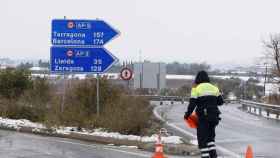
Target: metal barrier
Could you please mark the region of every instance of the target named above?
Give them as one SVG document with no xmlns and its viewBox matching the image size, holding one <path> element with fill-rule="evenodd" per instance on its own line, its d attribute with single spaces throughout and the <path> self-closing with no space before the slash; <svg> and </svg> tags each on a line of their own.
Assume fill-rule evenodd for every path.
<svg viewBox="0 0 280 158">
<path fill-rule="evenodd" d="M 183 105 L 184 103 L 189 101 L 189 97 L 185 96 L 170 96 L 154 95 L 130 95 L 133 96 L 143 97 L 149 100 L 156 101 L 160 101 L 162 103 L 160 104 L 161 106 L 163 101 L 170 101 L 171 105 L 172 104 L 175 102 L 181 102 Z M 225 99 L 224 98 L 224 102 L 227 104 L 230 103 L 237 102 L 237 100 Z"/>
<path fill-rule="evenodd" d="M 280 105 L 276 105 L 261 103 L 250 101 L 244 100 L 240 100 L 240 104 L 242 104 L 243 111 L 244 110 L 245 110 L 251 113 L 257 114 L 258 115 L 263 116 L 264 112 L 266 115 L 266 117 L 270 117 L 271 114 L 275 114 L 276 115 L 276 119 L 279 119 L 280 111 Z"/>
<path fill-rule="evenodd" d="M 177 101 L 184 103 L 184 102 L 189 100 L 189 97 L 179 96 L 170 96 L 154 95 L 130 95 L 132 96 L 143 97 L 149 100 L 156 101 L 171 101 L 171 105 L 172 104 L 176 101 L 179 102 Z"/>
</svg>

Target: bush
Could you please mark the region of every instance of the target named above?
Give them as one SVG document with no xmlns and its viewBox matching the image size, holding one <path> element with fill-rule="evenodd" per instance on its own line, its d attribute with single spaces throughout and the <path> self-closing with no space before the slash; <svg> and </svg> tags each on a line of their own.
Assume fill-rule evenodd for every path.
<svg viewBox="0 0 280 158">
<path fill-rule="evenodd" d="M 66 86 L 65 94 L 57 93 L 53 91 L 54 89 L 45 78 L 35 78 L 32 81 L 28 73 L 23 70 L 4 70 L 0 75 L 0 101 L 0 114 L 2 116 L 14 119 L 27 119 L 36 122 L 44 122 L 48 127 L 57 126 L 74 126 L 88 128 L 104 128 L 110 131 L 119 132 L 125 134 L 141 134 L 145 129 L 149 128 L 150 123 L 150 119 L 152 115 L 152 109 L 149 105 L 149 102 L 143 98 L 127 96 L 123 89 L 117 86 L 111 84 L 105 79 L 100 79 L 100 116 L 97 116 L 96 99 L 96 79 L 76 80 L 71 81 L 71 86 Z M 54 86 L 59 87 L 59 83 Z"/>
<path fill-rule="evenodd" d="M 149 126 L 149 120 L 151 119 L 152 113 L 152 109 L 149 105 L 148 101 L 142 98 L 137 97 L 121 96 L 119 100 L 115 103 L 108 105 L 101 117 L 101 121 L 99 122 L 98 126 L 109 129 L 113 131 L 117 131 L 124 134 L 139 134 L 143 133 L 143 130 Z"/>
<path fill-rule="evenodd" d="M 32 83 L 29 89 L 26 90 L 22 96 L 22 101 L 23 101 L 30 106 L 36 107 L 40 107 L 45 108 L 47 104 L 50 100 L 52 91 L 51 86 L 48 82 L 46 78 L 40 78 L 38 77 L 33 80 L 32 79 Z"/>
<path fill-rule="evenodd" d="M 6 69 L 0 71 L 0 95 L 5 98 L 12 100 L 12 99 L 15 100 L 23 94 L 26 89 L 30 88 L 31 84 L 30 72 L 24 70 L 12 69 Z"/>
<path fill-rule="evenodd" d="M 6 117 L 13 119 L 25 119 L 36 122 L 41 118 L 41 114 L 43 113 L 38 113 L 38 111 L 31 107 L 23 106 L 14 105 L 10 105 L 8 109 L 8 112 Z"/>
<path fill-rule="evenodd" d="M 46 79 L 42 78 L 37 78 L 32 80 L 30 72 L 23 69 L 8 69 L 0 71 L 0 112 L 1 116 L 8 117 L 14 119 L 27 119 L 33 121 L 44 121 L 44 116 L 46 112 L 48 103 L 51 99 L 50 86 Z"/>
<path fill-rule="evenodd" d="M 51 87 L 46 78 L 35 78 L 32 82 L 32 83 L 29 89 L 25 90 L 25 91 L 20 98 L 17 103 L 18 108 L 24 112 L 29 110 L 31 114 L 22 116 L 22 118 L 28 119 L 33 121 L 40 122 L 44 121 L 48 106 L 51 99 L 51 95 L 52 91 L 51 92 Z"/>
<path fill-rule="evenodd" d="M 142 98 L 134 97 L 130 97 L 124 94 L 120 88 L 109 83 L 107 80 L 103 79 L 100 80 L 100 116 L 98 117 L 96 113 L 96 79 L 88 79 L 80 81 L 72 82 L 72 86 L 68 86 L 66 90 L 65 99 L 64 103 L 61 95 L 53 98 L 53 102 L 51 103 L 51 107 L 46 115 L 45 123 L 49 126 L 57 126 L 61 125 L 68 126 L 75 126 L 89 128 L 104 128 L 110 131 L 118 132 L 126 134 L 139 134 L 143 132 L 143 129 L 149 127 L 149 120 L 152 115 L 152 110 L 150 106 L 148 101 Z"/>
<path fill-rule="evenodd" d="M 272 94 L 267 97 L 266 98 L 266 102 L 270 104 L 272 104 L 279 105 L 280 107 L 280 95 L 278 94 Z"/>
</svg>

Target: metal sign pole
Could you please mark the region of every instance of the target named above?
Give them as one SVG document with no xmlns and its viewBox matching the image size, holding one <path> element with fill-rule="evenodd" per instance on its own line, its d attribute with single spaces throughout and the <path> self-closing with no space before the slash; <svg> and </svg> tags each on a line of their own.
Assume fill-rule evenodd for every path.
<svg viewBox="0 0 280 158">
<path fill-rule="evenodd" d="M 100 98 L 99 93 L 99 75 L 97 72 L 96 80 L 97 78 L 96 87 L 96 95 L 97 99 L 96 97 L 97 111 L 97 115 L 99 118 L 100 113 L 100 109 L 99 100 L 100 99 L 99 96 Z"/>
<path fill-rule="evenodd" d="M 66 80 L 66 77 L 64 72 L 63 75 L 63 92 L 62 92 L 63 94 L 62 98 L 61 111 L 63 114 L 65 101 L 66 86 L 66 82 L 65 84 Z"/>
<path fill-rule="evenodd" d="M 70 68 L 71 70 L 70 66 L 74 68 L 72 72 L 83 73 L 88 73 L 97 72 L 96 89 L 96 108 L 97 116 L 101 115 L 100 114 L 100 91 L 99 89 L 100 85 L 99 73 L 103 73 L 115 64 L 118 60 L 115 56 L 106 50 L 103 46 L 111 40 L 118 36 L 120 32 L 116 30 L 109 25 L 103 20 L 83 20 L 77 19 L 67 20 L 65 16 L 64 19 L 56 19 L 52 20 L 52 28 L 51 41 L 53 46 L 51 48 L 51 72 L 62 73 L 69 72 L 63 68 Z M 83 34 L 83 36 L 77 38 L 76 41 L 84 41 L 80 43 L 76 43 L 71 37 L 60 36 L 66 32 L 71 32 L 68 34 Z M 61 107 L 62 111 L 63 111 L 65 96 L 61 99 L 63 99 Z M 95 60 L 97 61 L 96 65 L 91 62 L 90 61 Z M 96 60 L 97 57 L 100 60 Z M 67 60 L 67 63 L 63 62 Z M 70 85 L 71 87 L 71 80 Z M 65 79 L 65 73 L 64 76 Z M 65 86 L 64 89 L 65 92 Z"/>
</svg>

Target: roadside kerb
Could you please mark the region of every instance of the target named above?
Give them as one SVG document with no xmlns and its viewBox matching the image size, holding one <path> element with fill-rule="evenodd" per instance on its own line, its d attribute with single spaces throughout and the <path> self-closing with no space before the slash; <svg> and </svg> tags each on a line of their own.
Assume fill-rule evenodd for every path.
<svg viewBox="0 0 280 158">
<path fill-rule="evenodd" d="M 71 132 L 68 134 L 57 133 L 50 129 L 43 128 L 45 129 L 31 127 L 21 126 L 17 128 L 10 126 L 5 126 L 1 124 L 0 125 L 0 129 L 6 130 L 15 131 L 23 133 L 35 134 L 37 135 L 55 137 L 65 138 L 78 140 L 91 142 L 98 143 L 106 145 L 107 144 L 113 144 L 119 146 L 135 146 L 139 148 L 140 149 L 147 151 L 154 152 L 155 148 L 155 146 L 154 142 L 143 142 L 134 140 L 122 139 L 112 138 L 108 137 L 96 136 L 84 134 L 77 132 Z M 164 144 L 164 151 L 166 154 L 173 155 L 178 155 L 180 156 L 185 155 L 195 155 L 195 153 L 191 151 L 195 150 L 194 146 L 193 145 L 185 144 Z"/>
</svg>

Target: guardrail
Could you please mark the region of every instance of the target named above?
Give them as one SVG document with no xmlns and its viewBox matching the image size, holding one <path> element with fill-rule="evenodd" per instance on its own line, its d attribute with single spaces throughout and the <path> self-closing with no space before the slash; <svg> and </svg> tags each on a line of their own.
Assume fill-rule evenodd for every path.
<svg viewBox="0 0 280 158">
<path fill-rule="evenodd" d="M 188 101 L 189 97 L 181 96 L 170 96 L 154 95 L 131 95 L 134 96 L 143 97 L 149 100 L 158 101 Z"/>
<path fill-rule="evenodd" d="M 184 103 L 189 101 L 189 97 L 185 96 L 170 96 L 154 95 L 131 95 L 134 96 L 143 97 L 149 100 L 156 101 L 162 101 L 160 102 L 166 101 L 170 101 L 171 103 L 172 104 L 174 103 L 172 102 L 176 102 L 174 101 Z M 233 102 L 237 102 L 237 100 L 225 99 L 224 98 L 224 102 L 227 103 L 225 104 Z"/>
<path fill-rule="evenodd" d="M 280 105 L 276 105 L 261 103 L 250 101 L 244 100 L 240 100 L 240 102 L 242 105 L 242 109 L 254 114 L 261 116 L 265 116 L 270 118 L 272 114 L 274 115 L 276 119 L 279 119 L 280 111 Z"/>
</svg>

